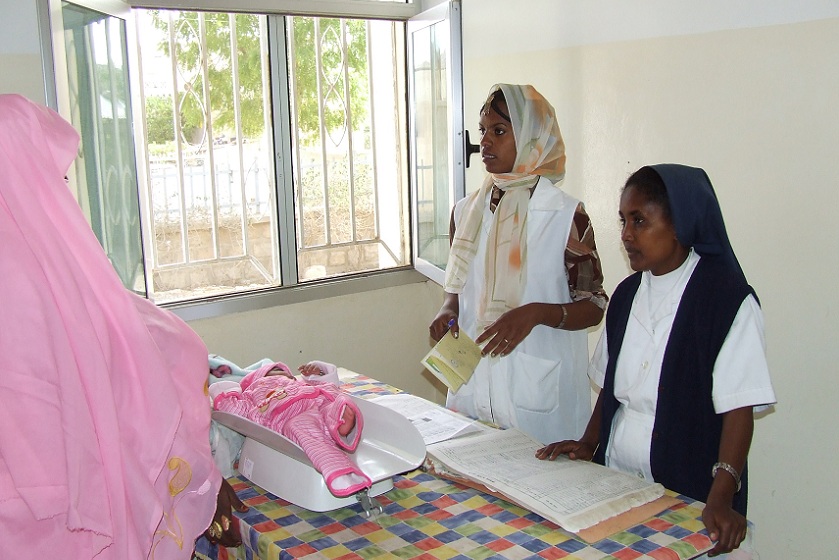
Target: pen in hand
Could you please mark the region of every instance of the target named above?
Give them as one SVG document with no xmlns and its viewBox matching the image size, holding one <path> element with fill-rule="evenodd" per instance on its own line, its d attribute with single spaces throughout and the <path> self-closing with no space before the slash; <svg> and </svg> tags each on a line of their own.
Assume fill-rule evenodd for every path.
<svg viewBox="0 0 839 560">
<path fill-rule="evenodd" d="M 456 319 L 455 318 L 451 318 L 448 322 L 447 326 L 451 331 L 451 329 L 454 325 L 456 321 Z M 458 338 L 458 332 L 456 331 L 452 333 L 453 338 Z"/>
</svg>

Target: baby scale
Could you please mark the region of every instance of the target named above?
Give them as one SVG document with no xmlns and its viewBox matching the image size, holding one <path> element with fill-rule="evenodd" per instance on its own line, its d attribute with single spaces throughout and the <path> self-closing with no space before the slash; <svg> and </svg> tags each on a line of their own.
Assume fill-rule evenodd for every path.
<svg viewBox="0 0 839 560">
<path fill-rule="evenodd" d="M 281 498 L 310 511 L 325 512 L 360 502 L 368 516 L 375 509 L 382 509 L 372 498 L 391 490 L 393 486 L 392 477 L 416 469 L 425 461 L 426 449 L 422 436 L 408 419 L 393 410 L 361 398 L 351 396 L 359 408 L 364 419 L 362 438 L 355 451 L 347 455 L 372 481 L 372 487 L 353 496 L 337 497 L 330 492 L 321 473 L 316 470 L 306 454 L 299 446 L 279 433 L 239 416 L 226 412 L 214 411 L 211 418 L 246 437 L 241 451 L 238 466 L 239 473 L 256 485 Z"/>
</svg>

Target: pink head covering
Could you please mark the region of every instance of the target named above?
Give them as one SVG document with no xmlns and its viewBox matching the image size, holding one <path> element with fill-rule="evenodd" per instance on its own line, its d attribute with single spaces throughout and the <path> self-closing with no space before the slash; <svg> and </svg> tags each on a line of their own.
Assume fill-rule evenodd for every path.
<svg viewBox="0 0 839 560">
<path fill-rule="evenodd" d="M 0 353 L 5 361 L 0 376 L 0 526 L 5 526 L 7 556 L 39 556 L 71 549 L 75 556 L 107 559 L 190 558 L 194 539 L 211 523 L 221 478 L 211 458 L 208 435 L 210 412 L 204 387 L 207 379 L 207 350 L 197 335 L 180 319 L 124 289 L 63 179 L 78 150 L 79 136 L 60 116 L 17 95 L 0 95 L 0 310 Z"/>
</svg>

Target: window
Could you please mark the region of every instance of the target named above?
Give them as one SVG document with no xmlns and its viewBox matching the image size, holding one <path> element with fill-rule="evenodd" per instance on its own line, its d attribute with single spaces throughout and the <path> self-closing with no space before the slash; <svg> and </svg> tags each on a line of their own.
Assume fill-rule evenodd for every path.
<svg viewBox="0 0 839 560">
<path fill-rule="evenodd" d="M 119 89 L 126 103 L 133 97 L 137 127 L 132 132 L 128 110 L 122 137 L 126 145 L 137 139 L 137 166 L 111 174 L 123 178 L 134 208 L 123 205 L 136 219 L 120 222 L 134 242 L 109 252 L 115 264 L 126 259 L 124 284 L 163 304 L 242 293 L 403 267 L 410 265 L 404 23 L 384 20 L 135 9 L 132 13 L 138 54 L 134 89 L 130 97 L 123 55 L 118 71 L 127 84 Z M 110 52 L 111 46 L 89 32 L 81 37 L 64 21 L 68 74 L 82 68 L 87 71 L 68 81 L 69 98 L 75 100 L 100 81 L 99 50 Z M 63 2 L 63 16 L 84 10 L 89 20 L 112 20 L 124 33 L 111 41 L 125 51 L 127 21 Z M 108 182 L 76 170 L 77 191 L 86 192 L 82 185 L 96 185 L 100 201 L 111 195 Z M 83 155 L 88 156 L 92 146 L 121 147 L 107 137 L 83 142 Z M 89 107 L 74 100 L 75 125 L 82 127 Z M 79 44 L 90 50 L 87 60 L 75 62 Z M 98 208 L 90 195 L 89 214 L 94 225 Z M 106 223 L 111 207 L 100 212 Z"/>
<path fill-rule="evenodd" d="M 422 273 L 442 285 L 449 252 L 449 235 L 450 213 L 454 203 L 465 195 L 465 152 L 460 24 L 460 2 L 445 2 L 411 19 L 408 25 L 409 57 L 409 83 L 411 90 L 411 111 L 412 181 L 415 204 L 412 209 L 415 266 Z"/>
<path fill-rule="evenodd" d="M 63 41 L 55 50 L 63 63 L 56 66 L 66 69 L 66 86 L 62 91 L 60 111 L 80 131 L 82 148 L 68 176 L 69 183 L 92 228 L 125 286 L 141 294 L 147 293 L 140 230 L 138 188 L 135 160 L 135 147 L 132 132 L 132 102 L 129 84 L 126 23 L 124 19 L 82 6 L 61 2 Z"/>
<path fill-rule="evenodd" d="M 370 273 L 410 269 L 412 250 L 419 270 L 428 262 L 433 278 L 440 282 L 447 252 L 447 219 L 452 204 L 463 192 L 462 87 L 460 82 L 459 1 L 445 3 L 418 17 L 407 33 L 405 20 L 417 11 L 414 3 L 383 0 L 312 0 L 305 9 L 312 15 L 200 12 L 153 8 L 178 5 L 178 0 L 154 0 L 149 7 L 130 10 L 119 0 L 37 0 L 53 38 L 51 53 L 56 67 L 53 105 L 83 133 L 81 155 L 70 184 L 125 285 L 159 303 L 227 302 L 231 296 L 259 293 L 269 298 L 237 298 L 236 307 L 226 303 L 209 314 L 259 307 L 276 301 L 277 287 L 312 285 L 335 279 L 361 278 L 372 287 L 387 285 L 386 277 Z M 268 11 L 300 8 L 282 0 L 247 0 L 247 5 Z M 409 176 L 416 185 L 411 194 L 421 211 L 409 220 Z M 354 13 L 331 18 L 328 11 L 344 6 Z M 408 69 L 406 50 L 421 49 Z"/>
<path fill-rule="evenodd" d="M 312 17 L 145 10 L 136 10 L 142 84 L 139 98 L 144 110 L 147 196 L 149 290 L 158 303 L 287 285 L 409 265 L 404 127 L 403 24 L 385 21 Z"/>
</svg>

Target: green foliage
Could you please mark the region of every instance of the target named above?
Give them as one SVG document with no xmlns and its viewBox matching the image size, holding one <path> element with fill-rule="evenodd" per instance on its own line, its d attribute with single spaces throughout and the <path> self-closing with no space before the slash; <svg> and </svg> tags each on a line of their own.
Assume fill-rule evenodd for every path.
<svg viewBox="0 0 839 560">
<path fill-rule="evenodd" d="M 94 86 L 101 96 L 109 100 L 113 99 L 128 104 L 128 78 L 125 66 L 116 66 L 112 64 L 96 64 L 94 71 L 96 75 L 95 82 L 96 86 Z"/>
<path fill-rule="evenodd" d="M 346 59 L 343 47 L 342 20 L 333 18 L 312 18 L 294 17 L 293 22 L 293 36 L 291 45 L 294 53 L 291 71 L 295 85 L 298 125 L 302 133 L 301 141 L 314 140 L 320 131 L 319 122 L 320 97 L 318 93 L 318 52 L 316 45 L 320 45 L 320 59 L 322 71 L 320 78 L 320 86 L 324 100 L 322 106 L 324 124 L 328 132 L 337 140 L 340 132 L 346 130 L 345 81 L 344 68 L 346 64 L 349 81 L 350 112 L 352 116 L 352 130 L 362 129 L 366 121 L 369 92 L 368 79 L 366 22 L 362 20 L 344 20 L 346 36 Z"/>
<path fill-rule="evenodd" d="M 231 16 L 219 13 L 171 12 L 175 54 L 183 84 L 177 102 L 183 136 L 194 144 L 202 138 L 211 114 L 214 136 L 236 136 L 234 95 L 239 95 L 241 124 L 244 136 L 253 138 L 264 132 L 263 95 L 263 53 L 260 35 L 260 16 L 245 14 Z M 296 98 L 296 113 L 298 121 L 298 140 L 305 145 L 319 141 L 321 111 L 326 132 L 337 144 L 350 130 L 362 130 L 367 122 L 369 93 L 367 55 L 367 30 L 365 21 L 330 18 L 290 17 L 291 77 Z M 165 38 L 157 46 L 166 56 L 171 56 L 169 38 L 169 11 L 151 10 L 152 22 Z M 206 63 L 210 102 L 206 98 L 203 69 Z M 149 137 L 163 137 L 169 132 L 153 130 L 150 122 Z M 234 63 L 238 66 L 238 90 L 234 91 L 233 73 Z M 351 128 L 345 119 L 348 112 L 352 119 Z M 350 106 L 346 107 L 346 89 L 349 93 Z M 231 47 L 235 28 L 235 52 Z M 206 49 L 202 51 L 202 36 Z M 321 71 L 318 77 L 318 57 Z"/>
<path fill-rule="evenodd" d="M 215 13 L 175 12 L 172 22 L 175 53 L 180 75 L 184 82 L 178 101 L 182 129 L 187 139 L 196 139 L 206 130 L 210 114 L 215 135 L 224 133 L 235 136 L 236 126 L 234 95 L 239 95 L 241 125 L 244 136 L 253 137 L 261 135 L 264 129 L 262 59 L 259 16 L 247 14 L 237 14 L 231 17 L 227 14 Z M 161 40 L 157 47 L 167 56 L 171 56 L 169 41 L 169 20 L 167 12 L 153 10 L 152 17 L 154 26 L 165 33 L 166 40 Z M 210 100 L 206 99 L 203 68 L 206 63 Z M 238 90 L 234 91 L 233 70 L 234 64 L 238 66 Z M 207 49 L 202 51 L 202 35 Z M 204 24 L 202 33 L 201 16 Z"/>
<path fill-rule="evenodd" d="M 146 108 L 147 141 L 151 144 L 163 144 L 174 140 L 174 126 L 172 100 L 166 96 L 150 96 L 145 99 Z"/>
</svg>

